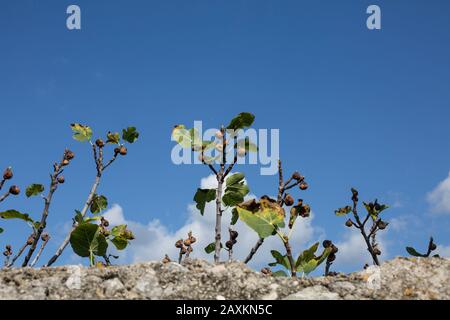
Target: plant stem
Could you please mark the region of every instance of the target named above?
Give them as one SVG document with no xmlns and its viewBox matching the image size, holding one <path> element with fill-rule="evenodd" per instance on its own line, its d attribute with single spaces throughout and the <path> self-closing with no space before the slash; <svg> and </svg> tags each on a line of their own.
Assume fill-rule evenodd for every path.
<svg viewBox="0 0 450 320">
<path fill-rule="evenodd" d="M 59 164 L 55 163 L 54 168 L 53 174 L 50 176 L 51 180 L 50 185 L 50 189 L 47 195 L 44 199 L 44 204 L 45 202 L 44 208 L 39 226 L 35 235 L 34 240 L 22 264 L 22 267 L 26 267 L 36 249 L 42 233 L 46 227 L 46 222 L 51 204 L 52 198 L 54 194 L 58 187 L 58 176 L 62 173 L 63 161 L 65 158 L 65 152 L 64 156 Z"/>
<path fill-rule="evenodd" d="M 277 198 L 277 203 L 282 206 L 283 200 L 284 186 L 282 166 L 281 160 L 278 160 L 278 168 L 279 180 Z M 246 258 L 244 262 L 246 265 L 251 260 L 258 250 L 262 244 L 263 244 L 264 240 L 263 238 L 259 238 L 255 245 L 252 248 L 250 252 Z"/>
<path fill-rule="evenodd" d="M 103 166 L 103 152 L 102 148 L 99 148 L 99 152 L 97 156 L 96 145 L 92 144 L 94 159 L 96 163 L 97 174 L 93 185 L 92 186 L 87 199 L 83 208 L 81 212 L 82 217 L 84 218 L 92 202 L 94 196 L 100 183 L 102 175 L 104 170 L 116 160 L 116 153 L 114 156 L 107 164 L 108 165 Z M 47 263 L 44 267 L 50 266 L 59 258 L 66 247 L 69 243 L 71 234 L 74 231 L 78 224 L 75 220 L 72 225 L 71 229 L 64 240 L 51 259 Z"/>
<path fill-rule="evenodd" d="M 55 254 L 48 262 L 45 266 L 46 267 L 50 266 L 57 260 L 64 250 L 69 243 L 71 234 L 74 231 L 78 224 L 77 222 L 74 222 L 69 232 L 64 240 L 60 246 L 57 250 Z M 88 198 L 81 212 L 82 217 L 86 217 L 85 216 L 95 194 L 99 184 L 100 183 L 101 175 L 96 177 L 95 181 L 88 196 Z"/>
<path fill-rule="evenodd" d="M 283 174 L 282 165 L 281 160 L 278 160 L 278 166 L 279 182 L 277 200 L 277 202 L 280 206 L 283 202 L 284 185 Z"/>
<path fill-rule="evenodd" d="M 9 190 L 8 192 L 7 192 L 1 196 L 0 197 L 0 202 L 4 201 L 10 194 Z"/>
<path fill-rule="evenodd" d="M 325 268 L 325 276 L 329 276 L 330 272 L 330 268 L 333 263 L 331 260 L 330 262 L 327 258 Z"/>
<path fill-rule="evenodd" d="M 222 199 L 224 178 L 226 158 L 226 132 L 224 127 L 222 126 L 221 130 L 222 136 L 222 160 L 220 166 L 220 170 L 216 176 L 218 183 L 218 187 L 216 197 L 216 212 L 215 235 L 215 250 L 214 259 L 215 263 L 220 263 L 221 239 L 221 234 L 222 212 L 223 214 L 222 205 Z"/>
<path fill-rule="evenodd" d="M 372 245 L 371 245 L 369 236 L 366 233 L 364 225 L 361 221 L 357 212 L 357 201 L 355 198 L 353 201 L 353 209 L 352 211 L 357 224 L 357 228 L 360 230 L 361 234 L 366 242 L 367 248 L 372 257 L 374 264 L 378 266 L 380 265 L 377 255 L 374 252 Z M 365 222 L 367 221 L 367 217 L 366 216 Z"/>
<path fill-rule="evenodd" d="M 39 250 L 36 256 L 30 265 L 30 267 L 34 267 L 37 262 L 39 259 L 43 251 L 49 240 L 45 240 L 47 241 L 43 241 Z"/>
<path fill-rule="evenodd" d="M 189 245 L 188 247 L 187 245 L 186 251 L 187 249 L 186 254 L 185 260 L 189 258 L 190 254 L 190 250 L 192 250 L 191 245 Z"/>
<path fill-rule="evenodd" d="M 215 263 L 219 263 L 220 259 L 221 241 L 221 226 L 222 210 L 221 205 L 223 189 L 222 170 L 221 170 L 217 178 L 218 178 L 218 186 L 216 198 L 216 213 L 215 234 L 215 252 L 214 259 Z"/>
<path fill-rule="evenodd" d="M 246 258 L 244 262 L 246 264 L 251 260 L 258 250 L 261 245 L 263 244 L 264 240 L 263 238 L 259 238 L 255 245 L 252 248 L 250 252 Z"/>
<path fill-rule="evenodd" d="M 285 239 L 284 242 L 285 247 L 287 255 L 291 268 L 291 275 L 292 277 L 296 277 L 296 271 L 294 259 L 293 259 L 291 247 L 289 243 L 289 240 Z"/>
<path fill-rule="evenodd" d="M 182 249 L 180 249 L 179 258 L 178 259 L 178 263 L 181 264 L 183 256 L 182 251 Z"/>
<path fill-rule="evenodd" d="M 15 262 L 22 254 L 28 245 L 28 242 L 24 242 L 26 243 L 20 248 L 18 252 L 9 263 L 7 266 L 8 268 L 13 266 Z M 30 236 L 30 237 L 34 235 L 34 233 L 33 232 Z"/>
<path fill-rule="evenodd" d="M 90 265 L 91 267 L 95 266 L 95 258 L 93 253 L 91 250 L 89 259 L 90 261 Z"/>
</svg>

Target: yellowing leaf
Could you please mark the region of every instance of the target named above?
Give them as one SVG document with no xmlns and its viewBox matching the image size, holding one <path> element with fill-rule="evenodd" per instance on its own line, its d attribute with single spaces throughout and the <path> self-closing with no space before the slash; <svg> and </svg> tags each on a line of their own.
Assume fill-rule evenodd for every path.
<svg viewBox="0 0 450 320">
<path fill-rule="evenodd" d="M 283 228 L 285 224 L 284 223 L 284 211 L 281 207 L 277 206 L 265 201 L 266 200 L 261 200 L 258 207 L 258 210 L 254 212 L 245 209 L 239 206 L 236 207 L 239 214 L 239 218 L 243 221 L 258 234 L 260 238 L 265 238 L 271 235 L 275 232 L 277 228 Z"/>
<path fill-rule="evenodd" d="M 81 142 L 88 141 L 91 139 L 92 135 L 92 130 L 89 126 L 85 126 L 78 123 L 73 123 L 75 124 L 71 124 L 71 128 L 74 133 L 73 138 L 76 140 Z"/>
</svg>

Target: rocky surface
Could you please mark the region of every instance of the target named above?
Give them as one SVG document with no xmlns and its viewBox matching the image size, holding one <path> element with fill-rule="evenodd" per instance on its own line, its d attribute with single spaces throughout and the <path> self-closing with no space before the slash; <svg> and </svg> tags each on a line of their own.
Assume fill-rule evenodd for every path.
<svg viewBox="0 0 450 320">
<path fill-rule="evenodd" d="M 37 269 L 13 269 L 0 271 L 0 299 L 220 299 L 376 299 L 450 299 L 450 260 L 441 258 L 419 259 L 396 258 L 383 264 L 379 269 L 372 267 L 362 272 L 332 277 L 304 278 L 293 279 L 268 277 L 253 271 L 240 263 L 214 265 L 198 260 L 189 261 L 182 266 L 175 263 L 166 264 L 154 262 L 125 266 L 119 266 L 104 268 L 89 268 L 78 266 L 71 266 Z"/>
</svg>

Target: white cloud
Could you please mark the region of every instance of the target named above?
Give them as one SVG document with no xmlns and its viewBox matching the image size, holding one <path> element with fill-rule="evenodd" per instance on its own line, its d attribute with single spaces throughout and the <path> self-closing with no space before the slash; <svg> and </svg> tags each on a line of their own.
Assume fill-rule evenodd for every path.
<svg viewBox="0 0 450 320">
<path fill-rule="evenodd" d="M 431 211 L 435 213 L 445 213 L 450 214 L 450 171 L 447 178 L 441 182 L 440 182 L 438 186 L 427 195 L 427 199 L 430 205 Z"/>
<path fill-rule="evenodd" d="M 184 238 L 191 230 L 198 241 L 194 246 L 192 257 L 212 260 L 212 255 L 207 255 L 203 250 L 205 246 L 214 241 L 215 211 L 215 204 L 211 202 L 206 205 L 204 217 L 200 215 L 194 204 L 188 205 L 188 218 L 185 224 L 177 230 L 173 231 L 169 229 L 156 218 L 145 224 L 129 220 L 124 217 L 123 210 L 119 205 L 115 205 L 105 213 L 105 217 L 111 225 L 122 224 L 127 224 L 134 233 L 136 238 L 126 250 L 120 253 L 120 262 L 139 262 L 153 260 L 161 260 L 167 253 L 174 261 L 178 256 L 178 251 L 174 245 L 177 240 Z M 297 254 L 313 241 L 323 237 L 323 232 L 319 229 L 312 227 L 313 215 L 307 219 L 302 219 L 298 221 L 292 236 L 291 245 Z M 238 242 L 234 249 L 234 259 L 243 261 L 258 239 L 257 234 L 240 221 L 233 228 L 239 232 Z M 271 237 L 266 240 L 252 260 L 250 265 L 258 268 L 273 260 L 269 251 L 274 249 L 283 252 L 284 247 L 278 237 Z M 228 227 L 232 212 L 228 210 L 223 214 L 222 235 L 223 239 L 228 240 Z M 218 183 L 213 175 L 201 180 L 201 188 L 214 188 Z M 227 252 L 223 249 L 221 259 L 227 259 Z"/>
<path fill-rule="evenodd" d="M 448 246 L 446 246 L 438 245 L 437 249 L 438 250 L 434 251 L 442 257 L 450 258 L 450 245 Z M 433 253 L 434 255 L 434 252 Z"/>
<path fill-rule="evenodd" d="M 336 242 L 336 246 L 338 247 L 339 251 L 336 256 L 336 261 L 334 264 L 336 270 L 340 271 L 343 269 L 361 270 L 365 263 L 372 264 L 372 259 L 367 249 L 367 246 L 359 230 L 352 228 L 350 232 L 345 235 L 343 240 Z M 377 242 L 382 253 L 380 260 L 388 254 L 385 241 L 381 232 L 377 237 Z"/>
<path fill-rule="evenodd" d="M 412 218 L 404 216 L 397 216 L 399 217 L 390 218 L 388 222 L 389 222 L 389 227 L 393 230 L 398 232 L 407 230 L 408 225 L 409 225 L 413 222 L 412 219 Z"/>
</svg>

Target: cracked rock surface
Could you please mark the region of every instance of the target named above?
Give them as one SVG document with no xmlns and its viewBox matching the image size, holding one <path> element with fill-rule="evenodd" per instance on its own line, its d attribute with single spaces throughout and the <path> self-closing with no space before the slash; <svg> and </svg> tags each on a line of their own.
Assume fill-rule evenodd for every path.
<svg viewBox="0 0 450 320">
<path fill-rule="evenodd" d="M 90 268 L 79 266 L 70 266 L 35 269 L 28 268 L 0 270 L 0 299 L 253 299 L 381 299 L 450 299 L 450 260 L 439 258 L 397 258 L 386 262 L 379 268 L 371 267 L 366 271 L 332 277 L 302 278 L 293 279 L 269 277 L 253 271 L 239 262 L 216 265 L 200 260 L 192 260 L 182 264 L 153 262 L 124 266 L 116 266 L 105 268 Z"/>
</svg>

